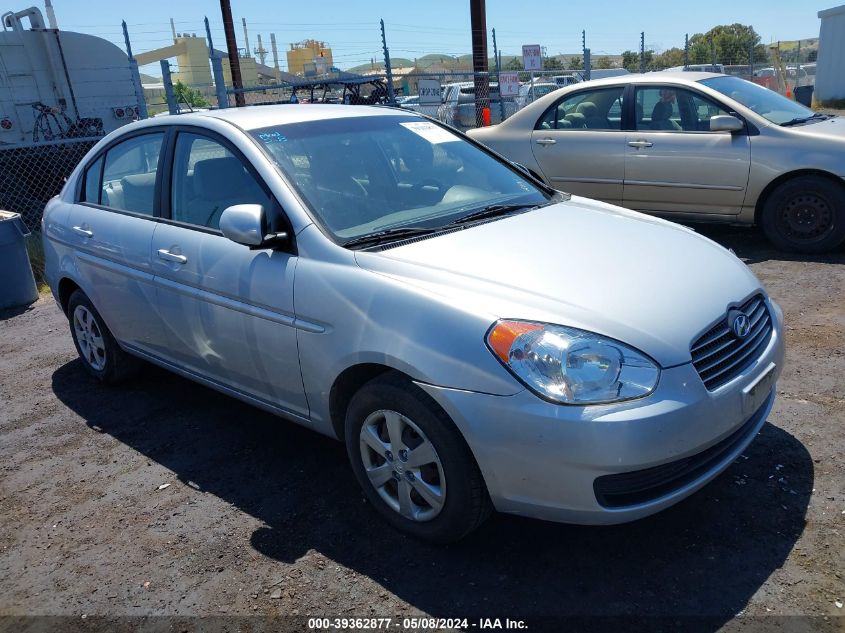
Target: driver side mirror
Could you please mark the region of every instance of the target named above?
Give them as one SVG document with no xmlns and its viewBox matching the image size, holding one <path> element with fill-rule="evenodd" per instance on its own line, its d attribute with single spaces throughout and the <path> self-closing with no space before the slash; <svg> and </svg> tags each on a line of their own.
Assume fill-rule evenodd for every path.
<svg viewBox="0 0 845 633">
<path fill-rule="evenodd" d="M 228 207 L 224 210 L 220 218 L 219 225 L 224 237 L 236 243 L 247 246 L 252 250 L 281 247 L 288 244 L 289 238 L 287 232 L 272 233 L 268 232 L 266 216 L 263 206 L 259 204 L 240 204 Z"/>
<path fill-rule="evenodd" d="M 730 132 L 732 133 L 741 131 L 745 128 L 743 122 L 738 118 L 731 115 L 717 115 L 710 118 L 710 131 L 717 132 Z"/>
</svg>

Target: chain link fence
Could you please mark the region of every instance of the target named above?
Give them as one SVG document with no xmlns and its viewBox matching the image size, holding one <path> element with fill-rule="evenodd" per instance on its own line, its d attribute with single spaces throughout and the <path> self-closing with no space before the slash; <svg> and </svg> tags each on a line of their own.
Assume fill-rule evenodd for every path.
<svg viewBox="0 0 845 633">
<path fill-rule="evenodd" d="M 178 80 L 197 68 L 176 66 L 158 84 L 144 85 L 143 92 L 149 116 L 235 106 L 241 95 L 246 105 L 310 103 L 367 104 L 394 105 L 427 115 L 460 130 L 497 124 L 553 90 L 586 80 L 590 71 L 561 69 L 530 72 L 503 68 L 500 73 L 410 68 L 396 69 L 392 76 L 392 94 L 383 70 L 363 75 L 333 69 L 332 74 L 308 79 L 268 70 L 257 81 L 265 82 L 238 90 L 226 85 L 224 89 L 208 83 L 191 85 Z M 30 143 L 11 147 L 0 146 L 0 208 L 20 213 L 30 228 L 37 231 L 45 203 L 60 190 L 69 173 L 105 131 L 94 127 L 97 119 L 60 120 L 55 108 L 37 113 Z M 710 70 L 740 77 L 810 105 L 814 82 L 819 40 L 805 40 L 735 49 L 729 54 L 722 54 L 712 42 L 694 50 L 672 49 L 659 53 L 645 51 L 604 58 L 601 70 L 593 66 L 594 75 L 671 69 Z M 139 107 L 112 108 L 121 125 L 139 117 Z M 221 62 L 216 59 L 209 62 L 213 72 Z M 274 81 L 283 77 L 289 81 Z"/>
<path fill-rule="evenodd" d="M 100 138 L 83 138 L 52 141 L 30 146 L 5 149 L 0 148 L 0 209 L 20 213 L 27 227 L 33 231 L 39 231 L 41 218 L 45 205 L 51 198 L 59 193 L 67 178 L 82 158 Z"/>
</svg>

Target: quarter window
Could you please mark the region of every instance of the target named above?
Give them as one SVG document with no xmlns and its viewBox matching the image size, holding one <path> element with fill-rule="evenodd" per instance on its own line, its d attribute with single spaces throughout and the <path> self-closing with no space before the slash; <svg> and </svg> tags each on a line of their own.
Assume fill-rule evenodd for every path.
<svg viewBox="0 0 845 633">
<path fill-rule="evenodd" d="M 102 156 L 86 169 L 84 180 L 84 188 L 82 196 L 82 201 L 98 204 L 100 203 L 101 179 L 103 163 Z"/>
<path fill-rule="evenodd" d="M 154 215 L 155 189 L 159 158 L 165 133 L 154 133 L 131 138 L 110 148 L 105 156 L 100 203 L 109 207 L 149 216 Z M 89 194 L 86 181 L 86 199 Z"/>
<path fill-rule="evenodd" d="M 597 130 L 614 130 L 618 131 L 622 129 L 622 103 L 623 87 L 614 87 L 598 90 L 582 91 L 566 96 L 546 111 L 538 122 L 536 128 L 546 130 L 582 130 L 586 129 Z"/>
<path fill-rule="evenodd" d="M 271 200 L 240 159 L 222 144 L 209 138 L 191 133 L 180 133 L 177 137 L 174 160 L 171 202 L 171 216 L 173 220 L 218 230 L 220 217 L 225 208 L 238 204 L 262 204 L 266 212 L 270 214 Z"/>
</svg>

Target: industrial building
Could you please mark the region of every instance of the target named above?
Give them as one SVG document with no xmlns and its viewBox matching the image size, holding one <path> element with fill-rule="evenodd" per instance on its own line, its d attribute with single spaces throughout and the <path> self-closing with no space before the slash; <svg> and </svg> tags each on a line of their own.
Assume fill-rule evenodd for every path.
<svg viewBox="0 0 845 633">
<path fill-rule="evenodd" d="M 291 44 L 286 54 L 287 60 L 288 72 L 294 75 L 309 76 L 326 73 L 333 66 L 332 49 L 324 42 L 309 39 L 301 42 Z"/>
<path fill-rule="evenodd" d="M 845 4 L 837 7 L 818 12 L 818 16 L 821 20 L 814 95 L 814 99 L 821 105 L 840 105 L 834 102 L 845 101 L 845 51 Z"/>
</svg>

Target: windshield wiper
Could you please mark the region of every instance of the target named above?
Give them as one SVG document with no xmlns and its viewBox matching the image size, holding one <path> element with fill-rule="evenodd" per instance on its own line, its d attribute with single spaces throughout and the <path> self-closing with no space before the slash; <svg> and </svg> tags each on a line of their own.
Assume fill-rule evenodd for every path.
<svg viewBox="0 0 845 633">
<path fill-rule="evenodd" d="M 821 113 L 816 113 L 812 115 L 807 117 L 798 117 L 785 122 L 780 124 L 781 126 L 786 127 L 808 122 L 814 120 L 825 120 L 831 117 L 829 115 Z"/>
<path fill-rule="evenodd" d="M 344 247 L 356 246 L 361 247 L 366 246 L 370 246 L 412 237 L 431 234 L 438 231 L 440 229 L 419 227 L 395 227 L 353 238 L 343 243 Z"/>
<path fill-rule="evenodd" d="M 478 220 L 511 214 L 523 210 L 531 210 L 539 207 L 541 205 L 526 203 L 520 204 L 496 204 L 490 205 L 464 216 L 450 222 L 445 226 L 451 226 L 469 223 Z"/>
</svg>

